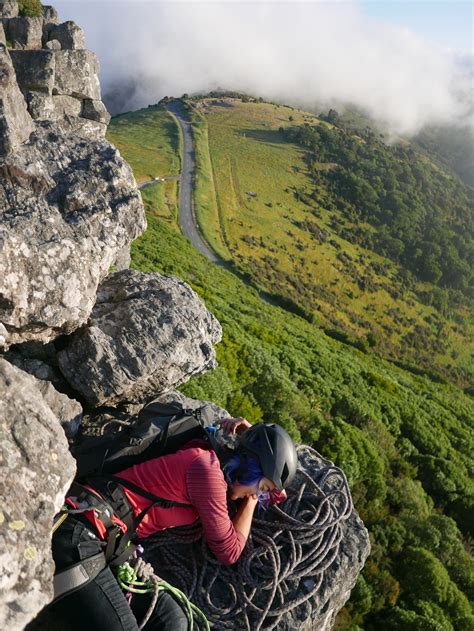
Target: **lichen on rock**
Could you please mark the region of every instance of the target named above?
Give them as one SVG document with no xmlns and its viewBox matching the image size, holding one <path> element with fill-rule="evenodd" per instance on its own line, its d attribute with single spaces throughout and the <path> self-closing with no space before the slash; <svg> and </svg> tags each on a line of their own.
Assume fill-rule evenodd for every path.
<svg viewBox="0 0 474 631">
<path fill-rule="evenodd" d="M 205 307 L 195 292 L 184 281 L 154 273 L 142 273 L 131 270 L 110 274 L 99 288 L 96 302 L 87 325 L 69 337 L 58 357 L 60 367 L 67 380 L 91 405 L 112 405 L 122 401 L 140 401 L 155 393 L 165 392 L 185 382 L 193 375 L 216 366 L 214 346 L 223 335 L 220 324 Z"/>
<path fill-rule="evenodd" d="M 0 443 L 1 447 L 0 468 L 0 570 L 2 593 L 0 601 L 0 629 L 21 629 L 52 598 L 52 579 L 54 568 L 50 552 L 51 530 L 53 517 L 63 503 L 64 496 L 73 478 L 75 471 L 75 463 L 68 451 L 66 438 L 59 422 L 46 402 L 37 386 L 37 380 L 0 358 Z"/>
</svg>

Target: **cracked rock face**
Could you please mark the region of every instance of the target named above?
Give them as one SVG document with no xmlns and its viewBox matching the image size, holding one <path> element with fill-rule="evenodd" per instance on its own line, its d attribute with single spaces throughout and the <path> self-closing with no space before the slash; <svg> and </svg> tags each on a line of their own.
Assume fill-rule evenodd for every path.
<svg viewBox="0 0 474 631">
<path fill-rule="evenodd" d="M 0 629 L 19 630 L 48 603 L 52 596 L 52 579 L 54 567 L 50 551 L 52 519 L 63 503 L 64 496 L 75 474 L 75 465 L 64 434 L 59 422 L 37 387 L 37 380 L 0 358 L 0 443 L 1 447 L 0 470 L 0 577 L 1 590 L 0 609 Z"/>
<path fill-rule="evenodd" d="M 220 324 L 205 307 L 197 295 L 185 282 L 173 277 L 164 277 L 156 273 L 142 273 L 130 270 L 109 275 L 99 289 L 96 303 L 87 324 L 68 339 L 66 348 L 58 354 L 59 365 L 64 375 L 74 389 L 81 393 L 91 405 L 113 405 L 122 401 L 140 401 L 153 394 L 169 390 L 185 382 L 193 375 L 215 367 L 215 353 L 213 347 L 221 338 L 222 332 Z"/>
<path fill-rule="evenodd" d="M 0 156 L 10 153 L 18 146 L 22 143 L 26 141 L 34 129 L 34 124 L 29 114 L 22 94 L 17 84 L 15 72 L 10 56 L 4 45 L 0 43 Z"/>
<path fill-rule="evenodd" d="M 29 141 L 0 162 L 0 206 L 1 210 L 0 245 L 0 319 L 8 333 L 7 344 L 33 340 L 47 342 L 60 334 L 72 332 L 86 321 L 94 304 L 97 287 L 106 275 L 119 252 L 143 231 L 146 225 L 141 199 L 130 168 L 111 144 L 104 140 L 91 141 L 58 132 L 52 124 L 45 123 L 36 130 Z"/>
</svg>

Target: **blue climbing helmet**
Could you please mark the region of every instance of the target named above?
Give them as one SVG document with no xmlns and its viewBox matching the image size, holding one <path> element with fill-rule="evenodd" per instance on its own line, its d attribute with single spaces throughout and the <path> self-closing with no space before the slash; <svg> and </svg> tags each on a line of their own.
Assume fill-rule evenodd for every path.
<svg viewBox="0 0 474 631">
<path fill-rule="evenodd" d="M 251 427 L 243 433 L 240 439 L 239 450 L 250 453 L 258 459 L 264 476 L 271 480 L 280 491 L 292 482 L 296 472 L 298 460 L 296 449 L 291 437 L 280 425 L 273 423 L 261 423 Z"/>
</svg>

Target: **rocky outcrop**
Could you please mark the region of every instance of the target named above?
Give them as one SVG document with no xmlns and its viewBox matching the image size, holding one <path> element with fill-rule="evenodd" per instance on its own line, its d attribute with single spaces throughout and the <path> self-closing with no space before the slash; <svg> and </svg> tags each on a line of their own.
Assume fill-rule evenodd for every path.
<svg viewBox="0 0 474 631">
<path fill-rule="evenodd" d="M 44 20 L 45 25 L 49 25 L 53 26 L 59 24 L 59 16 L 57 10 L 53 7 L 49 5 L 42 5 L 42 16 Z"/>
<path fill-rule="evenodd" d="M 3 0 L 0 4 L 0 18 L 13 18 L 18 16 L 19 12 L 18 4 L 16 0 Z"/>
<path fill-rule="evenodd" d="M 16 17 L 8 19 L 3 22 L 7 37 L 10 41 L 13 49 L 34 49 L 41 48 L 43 35 L 43 24 L 44 22 L 42 17 Z"/>
<path fill-rule="evenodd" d="M 30 115 L 37 121 L 56 121 L 62 130 L 87 137 L 104 136 L 110 117 L 101 101 L 99 79 L 98 81 L 99 66 L 95 54 L 84 49 L 84 35 L 82 29 L 71 21 L 60 23 L 55 8 L 47 6 L 42 8 L 42 17 L 26 17 L 18 16 L 18 9 L 15 1 L 3 5 L 1 41 L 8 42 L 16 73 L 18 85 L 23 93 Z"/>
<path fill-rule="evenodd" d="M 60 134 L 50 123 L 36 128 L 31 141 L 0 162 L 1 183 L 0 190 L 2 213 L 2 256 L 0 262 L 0 317 L 9 334 L 8 344 L 32 340 L 49 341 L 61 333 L 70 333 L 87 320 L 95 301 L 97 287 L 106 275 L 120 250 L 145 229 L 145 222 L 141 200 L 129 167 L 110 144 L 104 140 L 86 141 L 77 136 Z"/>
<path fill-rule="evenodd" d="M 16 77 L 12 62 L 8 52 L 4 46 L 0 43 L 0 156 L 11 153 L 14 149 L 27 140 L 34 129 L 34 124 L 27 110 L 26 104 L 16 82 Z"/>
<path fill-rule="evenodd" d="M 67 21 L 67 22 L 54 26 L 48 30 L 48 41 L 53 40 L 58 41 L 62 49 L 69 50 L 84 49 L 84 34 L 81 28 L 80 28 L 72 21 Z"/>
<path fill-rule="evenodd" d="M 72 386 L 92 405 L 112 405 L 121 401 L 141 401 L 155 393 L 164 392 L 185 382 L 193 375 L 216 366 L 214 346 L 222 336 L 220 324 L 207 310 L 193 290 L 181 280 L 152 273 L 148 274 L 127 270 L 110 275 L 99 288 L 96 304 L 86 326 L 68 338 L 66 347 L 57 355 L 61 371 Z"/>
<path fill-rule="evenodd" d="M 0 358 L 0 443 L 2 447 L 2 457 L 0 461 L 0 545 L 1 549 L 0 560 L 1 591 L 0 606 L 0 628 L 21 630 L 52 597 L 52 585 L 53 565 L 50 550 L 52 519 L 63 503 L 64 495 L 72 480 L 75 472 L 74 462 L 68 451 L 67 442 L 58 420 L 38 389 L 36 380 Z"/>
</svg>

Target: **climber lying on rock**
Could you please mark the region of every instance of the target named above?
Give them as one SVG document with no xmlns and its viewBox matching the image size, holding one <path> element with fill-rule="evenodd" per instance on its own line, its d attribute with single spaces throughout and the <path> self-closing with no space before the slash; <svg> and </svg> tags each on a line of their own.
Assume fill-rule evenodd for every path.
<svg viewBox="0 0 474 631">
<path fill-rule="evenodd" d="M 253 426 L 242 418 L 220 420 L 206 431 L 206 436 L 188 442 L 176 452 L 151 459 L 104 478 L 91 478 L 85 486 L 73 486 L 67 499 L 68 517 L 55 531 L 53 537 L 53 557 L 56 564 L 55 593 L 59 598 L 49 607 L 62 619 L 67 618 L 70 629 L 137 631 L 139 621 L 150 611 L 151 596 L 133 595 L 130 604 L 117 582 L 117 570 L 131 555 L 135 538 L 141 540 L 164 529 L 192 524 L 199 518 L 204 537 L 210 550 L 222 564 L 233 564 L 239 559 L 250 532 L 253 514 L 258 503 L 277 503 L 286 498 L 284 489 L 294 477 L 297 465 L 297 456 L 294 444 L 284 429 L 275 424 L 260 424 Z M 188 627 L 188 619 L 179 605 L 167 592 L 161 594 L 144 628 L 148 631 L 185 631 Z M 221 449 L 215 437 L 217 431 L 236 438 L 233 449 Z M 228 498 L 238 501 L 237 511 L 231 518 L 228 509 Z"/>
</svg>

